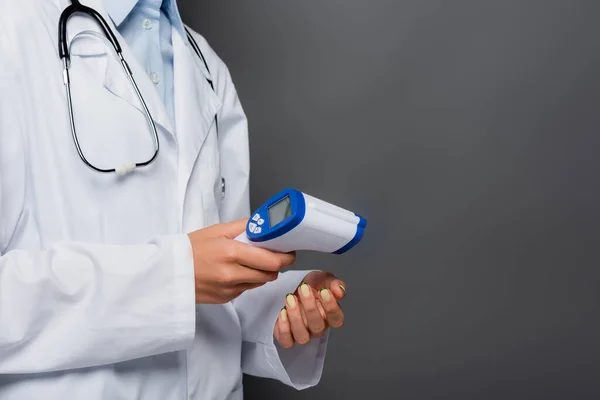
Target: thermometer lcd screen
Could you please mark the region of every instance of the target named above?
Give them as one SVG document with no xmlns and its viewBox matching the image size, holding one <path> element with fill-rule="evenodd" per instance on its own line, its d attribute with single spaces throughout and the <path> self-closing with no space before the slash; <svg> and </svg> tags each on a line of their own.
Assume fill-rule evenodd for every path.
<svg viewBox="0 0 600 400">
<path fill-rule="evenodd" d="M 287 218 L 291 216 L 292 213 L 290 199 L 288 195 L 282 199 L 268 208 L 270 228 L 283 221 Z"/>
</svg>

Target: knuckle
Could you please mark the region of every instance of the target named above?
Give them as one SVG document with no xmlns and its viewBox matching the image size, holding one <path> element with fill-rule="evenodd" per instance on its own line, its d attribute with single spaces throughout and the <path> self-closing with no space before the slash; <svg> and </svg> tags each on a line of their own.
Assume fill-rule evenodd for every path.
<svg viewBox="0 0 600 400">
<path fill-rule="evenodd" d="M 333 315 L 337 314 L 340 310 L 339 305 L 337 302 L 333 301 L 329 301 L 325 302 L 322 302 L 324 308 L 327 312 L 329 314 L 333 314 Z M 333 293 L 329 295 L 333 298 Z"/>
<path fill-rule="evenodd" d="M 296 255 L 294 254 L 284 254 L 281 259 L 282 264 L 282 268 L 283 267 L 291 266 L 294 263 L 296 259 Z"/>
<path fill-rule="evenodd" d="M 234 242 L 231 242 L 226 245 L 225 250 L 225 255 L 228 261 L 233 261 L 237 260 L 239 255 L 237 247 Z"/>
<path fill-rule="evenodd" d="M 215 282 L 219 285 L 222 285 L 228 282 L 225 276 L 225 273 L 221 271 L 220 274 L 219 272 L 215 278 Z"/>
<path fill-rule="evenodd" d="M 329 325 L 334 328 L 339 328 L 343 326 L 344 324 L 344 317 L 342 316 L 338 318 L 337 318 Z"/>
<path fill-rule="evenodd" d="M 220 272 L 217 279 L 218 283 L 223 284 L 227 284 L 231 283 L 234 279 L 235 274 L 231 270 L 230 268 L 225 268 L 220 271 Z"/>
<path fill-rule="evenodd" d="M 296 254 L 295 252 L 293 253 L 289 253 L 288 256 L 288 265 L 291 265 L 295 263 L 296 259 Z"/>
<path fill-rule="evenodd" d="M 319 337 L 323 335 L 325 331 L 325 327 L 324 323 L 321 322 L 320 324 L 316 324 L 315 326 L 311 327 L 311 333 L 316 336 Z"/>
<path fill-rule="evenodd" d="M 229 288 L 224 290 L 224 295 L 227 299 L 227 301 L 230 301 L 240 296 L 243 291 L 241 291 L 238 289 L 233 288 Z"/>
<path fill-rule="evenodd" d="M 280 324 L 279 329 L 281 334 L 289 334 L 290 332 L 289 324 L 285 323 L 287 324 Z"/>
<path fill-rule="evenodd" d="M 298 338 L 297 338 L 296 342 L 301 345 L 305 345 L 309 343 L 310 339 L 308 335 L 303 335 Z"/>
<path fill-rule="evenodd" d="M 272 261 L 271 264 L 273 271 L 278 271 L 284 267 L 284 264 L 282 258 L 275 256 Z"/>
<path fill-rule="evenodd" d="M 229 302 L 230 300 L 229 296 L 227 296 L 227 294 L 223 292 L 220 292 L 216 297 L 218 298 L 218 302 L 219 304 L 223 304 Z"/>
<path fill-rule="evenodd" d="M 322 330 L 312 332 L 313 336 L 317 338 L 319 338 L 323 337 L 326 331 L 326 329 L 325 328 L 321 329 Z"/>
</svg>

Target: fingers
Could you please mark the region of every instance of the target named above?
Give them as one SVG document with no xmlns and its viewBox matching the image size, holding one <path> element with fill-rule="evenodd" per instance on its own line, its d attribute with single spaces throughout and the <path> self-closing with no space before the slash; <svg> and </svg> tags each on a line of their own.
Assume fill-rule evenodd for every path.
<svg viewBox="0 0 600 400">
<path fill-rule="evenodd" d="M 330 290 L 333 294 L 336 299 L 340 300 L 344 298 L 346 294 L 346 284 L 342 280 L 335 278 L 330 281 L 328 286 Z"/>
<path fill-rule="evenodd" d="M 244 292 L 245 291 L 257 288 L 262 286 L 267 282 L 263 282 L 261 283 L 243 283 L 239 284 L 234 287 L 235 289 L 236 290 L 240 292 L 240 294 Z"/>
<path fill-rule="evenodd" d="M 319 296 L 322 304 L 327 316 L 327 321 L 330 327 L 334 328 L 338 328 L 342 326 L 344 322 L 344 315 L 336 299 L 332 294 L 331 291 L 326 288 L 320 289 Z M 338 287 L 339 290 L 343 291 L 343 290 Z"/>
<path fill-rule="evenodd" d="M 340 300 L 344 298 L 346 294 L 346 283 L 342 280 L 338 278 L 334 275 L 330 273 L 326 273 L 325 277 L 319 277 L 321 278 L 317 284 L 318 284 L 320 288 L 328 288 L 335 298 L 336 300 Z"/>
<path fill-rule="evenodd" d="M 296 253 L 277 253 L 264 249 L 235 241 L 232 241 L 230 248 L 230 258 L 234 261 L 246 267 L 267 271 L 277 272 L 293 264 L 296 259 Z"/>
<path fill-rule="evenodd" d="M 326 324 L 324 318 L 319 308 L 318 302 L 313 292 L 312 288 L 305 283 L 303 283 L 300 287 L 298 291 L 300 302 L 303 308 L 308 330 L 313 337 L 322 337 L 326 330 Z"/>
<path fill-rule="evenodd" d="M 223 236 L 229 239 L 233 239 L 245 231 L 248 219 L 240 219 L 233 222 L 219 224 L 214 226 L 214 229 L 218 230 L 218 232 L 215 232 L 217 236 Z"/>
<path fill-rule="evenodd" d="M 310 335 L 308 330 L 304 322 L 302 313 L 300 305 L 296 296 L 292 294 L 288 294 L 286 297 L 286 305 L 287 315 L 290 324 L 292 335 L 296 343 L 301 344 L 307 344 L 310 340 Z"/>
<path fill-rule="evenodd" d="M 327 288 L 331 290 L 334 296 L 338 301 L 345 297 L 346 286 L 345 282 L 338 278 L 333 274 L 329 272 L 321 271 L 313 271 L 305 277 L 304 281 L 314 288 L 318 290 L 322 288 Z"/>
<path fill-rule="evenodd" d="M 295 253 L 275 253 L 268 250 L 259 248 L 232 240 L 230 252 L 232 257 L 241 264 L 252 268 L 271 271 L 278 271 L 293 264 L 296 257 Z M 219 236 L 223 236 L 229 239 L 234 239 L 246 229 L 247 219 L 241 219 L 227 223 L 215 225 L 214 229 L 219 231 L 215 233 Z"/>
<path fill-rule="evenodd" d="M 324 309 L 321 301 L 318 301 L 317 304 L 319 311 L 321 316 L 324 321 L 327 321 L 327 317 L 325 309 Z"/>
<path fill-rule="evenodd" d="M 254 269 L 239 265 L 233 265 L 231 268 L 231 276 L 226 276 L 229 274 L 225 274 L 222 278 L 224 282 L 228 282 L 233 285 L 248 284 L 254 284 L 270 282 L 275 280 L 279 277 L 279 272 L 273 272 Z"/>
<path fill-rule="evenodd" d="M 284 307 L 280 312 L 277 324 L 276 331 L 276 337 L 280 344 L 284 348 L 289 348 L 293 346 L 294 340 L 287 311 Z"/>
</svg>

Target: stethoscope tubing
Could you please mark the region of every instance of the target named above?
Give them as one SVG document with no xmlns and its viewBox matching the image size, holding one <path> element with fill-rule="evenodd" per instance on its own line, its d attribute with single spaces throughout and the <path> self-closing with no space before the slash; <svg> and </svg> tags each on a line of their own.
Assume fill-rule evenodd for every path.
<svg viewBox="0 0 600 400">
<path fill-rule="evenodd" d="M 66 7 L 60 15 L 58 27 L 58 48 L 59 56 L 63 63 L 63 82 L 65 86 L 70 125 L 73 140 L 78 154 L 85 165 L 98 172 L 107 173 L 115 172 L 120 175 L 126 174 L 136 168 L 147 166 L 155 161 L 160 151 L 160 143 L 157 129 L 149 109 L 134 78 L 131 68 L 123 57 L 121 47 L 114 33 L 102 15 L 92 8 L 84 5 L 77 0 L 72 0 L 70 5 Z M 92 164 L 86 157 L 80 145 L 78 138 L 74 115 L 74 110 L 71 91 L 71 82 L 69 70 L 71 64 L 70 55 L 70 46 L 67 39 L 67 25 L 70 18 L 77 13 L 86 15 L 93 19 L 100 27 L 104 34 L 103 39 L 109 41 L 130 83 L 133 88 L 142 107 L 154 141 L 154 153 L 147 161 L 127 163 L 115 168 L 100 168 Z M 209 75 L 206 79 L 214 92 L 213 82 L 210 76 L 210 69 L 198 45 L 186 27 L 187 37 L 194 51 L 202 61 Z M 215 127 L 218 131 L 218 119 Z"/>
</svg>

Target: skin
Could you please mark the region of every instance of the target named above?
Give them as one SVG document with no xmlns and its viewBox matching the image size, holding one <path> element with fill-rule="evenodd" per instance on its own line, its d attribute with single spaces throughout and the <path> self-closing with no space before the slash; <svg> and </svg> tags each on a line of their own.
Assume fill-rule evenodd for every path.
<svg viewBox="0 0 600 400">
<path fill-rule="evenodd" d="M 235 299 L 245 291 L 261 286 L 268 282 L 275 280 L 282 269 L 292 265 L 296 257 L 294 253 L 288 254 L 275 253 L 268 250 L 241 243 L 232 239 L 245 230 L 246 220 L 233 221 L 235 222 L 214 225 L 188 234 L 192 247 L 194 260 L 196 304 L 223 304 Z"/>
<path fill-rule="evenodd" d="M 192 246 L 194 260 L 196 304 L 223 304 L 235 299 L 245 291 L 256 288 L 276 279 L 281 270 L 293 264 L 296 258 L 295 253 L 282 254 L 251 246 L 232 240 L 245 230 L 247 218 L 229 223 L 219 224 L 187 234 Z M 329 328 L 340 328 L 344 322 L 344 315 L 338 302 L 345 297 L 345 283 L 329 272 L 315 271 L 308 274 L 295 292 L 287 295 L 285 299 L 285 306 L 281 311 L 275 324 L 273 332 L 275 338 L 283 348 L 289 348 L 296 344 L 305 345 L 312 339 L 324 336 Z"/>
<path fill-rule="evenodd" d="M 274 336 L 283 348 L 290 348 L 295 345 L 304 345 L 309 343 L 311 339 L 323 337 L 329 328 L 340 328 L 344 323 L 344 314 L 338 302 L 345 297 L 346 284 L 329 272 L 314 271 L 307 275 L 302 283 L 294 293 L 286 296 L 285 306 L 281 311 L 274 328 Z"/>
</svg>

